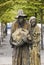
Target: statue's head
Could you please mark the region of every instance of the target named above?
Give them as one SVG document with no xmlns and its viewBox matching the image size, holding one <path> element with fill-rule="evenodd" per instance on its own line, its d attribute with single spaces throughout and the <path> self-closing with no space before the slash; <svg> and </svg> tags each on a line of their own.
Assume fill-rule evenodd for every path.
<svg viewBox="0 0 44 65">
<path fill-rule="evenodd" d="M 35 27 L 37 23 L 36 17 L 32 16 L 32 18 L 31 16 L 29 22 L 33 28 L 34 27 Z"/>
<path fill-rule="evenodd" d="M 22 9 L 21 9 L 19 10 L 18 11 L 18 15 L 16 16 L 16 20 L 17 18 L 19 22 L 23 22 L 24 19 L 28 17 L 24 14 L 24 13 Z"/>
</svg>

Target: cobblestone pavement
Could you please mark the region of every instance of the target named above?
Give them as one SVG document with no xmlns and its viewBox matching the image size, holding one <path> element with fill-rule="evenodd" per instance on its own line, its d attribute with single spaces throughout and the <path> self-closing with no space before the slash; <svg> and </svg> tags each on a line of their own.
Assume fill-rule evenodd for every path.
<svg viewBox="0 0 44 65">
<path fill-rule="evenodd" d="M 9 42 L 10 38 L 10 35 L 8 35 L 8 37 L 7 35 L 2 43 L 1 41 L 0 52 L 0 65 L 12 65 L 12 50 L 11 46 Z M 44 65 L 44 50 L 41 50 L 40 54 L 41 52 L 41 65 Z"/>
</svg>

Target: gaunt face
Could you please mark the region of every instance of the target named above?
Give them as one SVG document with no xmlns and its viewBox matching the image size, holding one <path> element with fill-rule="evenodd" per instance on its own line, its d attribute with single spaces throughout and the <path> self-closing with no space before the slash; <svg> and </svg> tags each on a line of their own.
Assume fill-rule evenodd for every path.
<svg viewBox="0 0 44 65">
<path fill-rule="evenodd" d="M 18 20 L 19 23 L 23 23 L 24 19 L 23 17 L 19 17 Z"/>
<path fill-rule="evenodd" d="M 32 27 L 34 27 L 36 24 L 36 19 L 32 19 L 30 22 Z"/>
</svg>

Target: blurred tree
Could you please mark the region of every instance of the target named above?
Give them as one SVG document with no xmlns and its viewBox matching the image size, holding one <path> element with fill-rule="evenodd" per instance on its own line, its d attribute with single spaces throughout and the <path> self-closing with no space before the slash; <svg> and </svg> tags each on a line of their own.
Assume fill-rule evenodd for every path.
<svg viewBox="0 0 44 65">
<path fill-rule="evenodd" d="M 36 16 L 38 21 L 40 20 L 40 14 L 41 12 L 40 11 L 41 7 L 43 11 L 44 9 L 44 0 L 0 0 L 0 18 L 3 22 L 3 20 L 6 22 L 12 22 L 15 18 L 15 17 L 17 14 L 18 9 L 23 9 L 25 13 L 26 14 L 27 14 L 29 20 L 30 15 L 31 16 Z M 44 19 L 44 16 L 43 17 Z"/>
<path fill-rule="evenodd" d="M 44 0 L 0 0 L 0 21 L 8 23 L 6 22 L 13 22 L 15 19 L 15 17 L 17 14 L 18 9 L 23 9 L 25 13 L 28 17 L 27 19 L 29 19 L 30 16 L 36 16 L 37 18 L 37 22 L 44 23 Z M 43 37 L 41 33 L 42 39 Z M 42 46 L 43 48 L 43 43 Z M 42 13 L 41 11 L 42 9 Z M 41 26 L 42 26 L 42 25 L 41 24 Z M 42 29 L 41 30 L 42 32 Z"/>
</svg>

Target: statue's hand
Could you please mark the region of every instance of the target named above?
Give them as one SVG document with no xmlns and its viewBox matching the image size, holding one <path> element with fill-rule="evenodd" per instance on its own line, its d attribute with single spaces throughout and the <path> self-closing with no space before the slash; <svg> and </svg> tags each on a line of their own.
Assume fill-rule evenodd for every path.
<svg viewBox="0 0 44 65">
<path fill-rule="evenodd" d="M 12 45 L 17 46 L 15 47 L 21 46 L 25 43 L 24 42 L 23 40 L 17 41 L 13 40 L 15 41 L 12 41 Z"/>
<path fill-rule="evenodd" d="M 22 38 L 23 42 L 27 42 L 27 37 L 25 36 Z"/>
<path fill-rule="evenodd" d="M 29 41 L 32 40 L 30 35 L 27 35 L 27 38 Z"/>
</svg>

